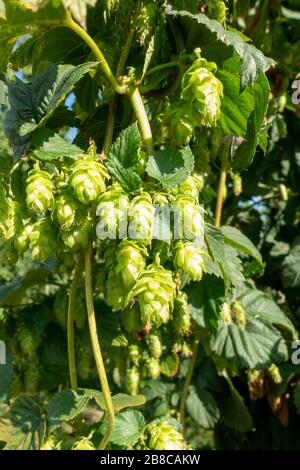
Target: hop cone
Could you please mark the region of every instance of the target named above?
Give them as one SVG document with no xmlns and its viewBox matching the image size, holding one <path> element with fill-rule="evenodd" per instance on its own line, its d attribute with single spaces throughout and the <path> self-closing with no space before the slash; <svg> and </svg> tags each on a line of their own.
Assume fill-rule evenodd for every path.
<svg viewBox="0 0 300 470">
<path fill-rule="evenodd" d="M 268 372 L 272 379 L 275 384 L 280 384 L 282 381 L 283 380 L 279 369 L 277 365 L 276 364 L 273 364 L 268 368 Z"/>
<path fill-rule="evenodd" d="M 226 5 L 223 1 L 219 0 L 209 0 L 208 3 L 208 12 L 210 17 L 216 19 L 218 22 L 223 23 L 226 21 L 226 14 L 227 10 Z"/>
<path fill-rule="evenodd" d="M 199 194 L 201 190 L 202 190 L 204 185 L 204 181 L 203 176 L 195 174 L 196 175 L 190 176 L 188 177 L 185 182 L 181 184 L 178 188 L 178 193 L 183 195 L 186 196 L 192 197 L 197 203 L 199 199 Z"/>
<path fill-rule="evenodd" d="M 130 217 L 129 234 L 130 238 L 137 240 L 143 240 L 146 244 L 146 242 L 150 243 L 152 239 L 152 233 L 154 218 L 154 209 L 151 198 L 150 194 L 145 192 L 140 195 L 135 197 L 131 202 L 130 209 Z"/>
<path fill-rule="evenodd" d="M 33 259 L 42 262 L 48 258 L 56 255 L 57 249 L 57 235 L 55 227 L 48 219 L 42 219 L 34 224 L 32 230 L 29 235 L 30 241 L 30 247 L 32 250 L 32 255 Z"/>
<path fill-rule="evenodd" d="M 155 421 L 148 426 L 149 438 L 149 448 L 152 450 L 185 450 L 187 447 L 182 434 L 171 424 L 167 421 Z"/>
<path fill-rule="evenodd" d="M 136 333 L 143 330 L 143 325 L 140 318 L 140 309 L 137 303 L 135 303 L 131 308 L 127 308 L 123 311 L 122 316 L 122 323 L 125 329 L 128 333 Z"/>
<path fill-rule="evenodd" d="M 0 189 L 0 235 L 3 240 L 7 241 L 13 238 L 20 229 L 22 225 L 20 214 L 20 209 L 18 203 L 10 198 L 6 196 L 5 192 Z"/>
<path fill-rule="evenodd" d="M 84 216 L 84 210 L 82 206 L 78 202 L 69 191 L 63 191 L 56 200 L 56 209 L 55 211 L 56 217 L 60 226 L 61 230 L 69 230 L 73 225 L 77 224 L 81 221 Z"/>
<path fill-rule="evenodd" d="M 30 233 L 32 232 L 34 225 L 30 223 L 27 223 L 17 235 L 15 241 L 15 246 L 20 255 L 21 254 L 23 253 L 29 248 L 30 242 Z"/>
<path fill-rule="evenodd" d="M 71 186 L 74 190 L 79 200 L 86 205 L 96 200 L 106 189 L 105 180 L 109 177 L 103 164 L 98 160 L 96 156 L 85 155 L 75 162 L 71 168 L 70 183 Z"/>
<path fill-rule="evenodd" d="M 174 328 L 176 332 L 184 336 L 189 334 L 191 330 L 191 314 L 189 305 L 187 299 L 187 295 L 180 291 L 175 300 L 173 318 L 172 323 Z"/>
<path fill-rule="evenodd" d="M 35 213 L 44 214 L 48 210 L 52 210 L 55 205 L 54 194 L 53 196 L 54 186 L 50 174 L 45 171 L 39 170 L 33 170 L 29 172 L 29 175 L 26 181 L 26 202 L 29 210 Z"/>
<path fill-rule="evenodd" d="M 190 106 L 183 100 L 176 105 L 171 109 L 167 116 L 168 121 L 170 121 L 170 126 L 171 138 L 176 142 L 177 146 L 184 146 L 188 145 L 194 133 L 194 129 L 197 124 L 196 116 L 191 110 Z"/>
<path fill-rule="evenodd" d="M 232 177 L 233 185 L 233 189 L 234 195 L 238 197 L 242 192 L 243 190 L 242 176 L 238 173 L 234 173 Z"/>
<path fill-rule="evenodd" d="M 150 353 L 154 358 L 159 359 L 162 355 L 163 352 L 162 345 L 161 335 L 157 332 L 151 332 L 147 338 L 147 342 L 150 352 Z"/>
<path fill-rule="evenodd" d="M 138 368 L 135 366 L 131 367 L 133 368 L 127 369 L 126 374 L 126 386 L 129 394 L 134 396 L 139 394 L 140 374 Z"/>
<path fill-rule="evenodd" d="M 116 274 L 114 270 L 110 270 L 106 284 L 106 294 L 105 298 L 108 305 L 114 309 L 118 310 L 124 308 L 126 303 L 127 292 L 123 283 L 121 276 Z"/>
<path fill-rule="evenodd" d="M 223 85 L 215 76 L 211 71 L 216 69 L 216 64 L 212 62 L 208 62 L 204 59 L 199 58 L 194 63 L 186 72 L 183 77 L 182 84 L 182 97 L 192 108 L 197 115 L 197 122 L 198 126 L 202 126 L 211 127 L 215 124 L 219 117 L 221 108 L 221 99 L 223 95 Z"/>
<path fill-rule="evenodd" d="M 178 239 L 183 238 L 190 240 L 203 240 L 204 234 L 204 223 L 203 210 L 201 206 L 191 197 L 178 195 L 174 201 L 174 205 L 178 216 L 175 218 L 174 233 L 174 237 Z"/>
<path fill-rule="evenodd" d="M 147 370 L 149 375 L 151 379 L 155 380 L 159 378 L 160 374 L 160 364 L 157 358 L 152 357 L 147 360 Z"/>
<path fill-rule="evenodd" d="M 247 322 L 246 313 L 243 308 L 239 301 L 234 301 L 231 306 L 231 313 L 234 320 L 240 328 L 245 329 Z"/>
<path fill-rule="evenodd" d="M 92 442 L 86 437 L 82 437 L 73 445 L 72 450 L 77 451 L 87 451 L 96 450 Z"/>
<path fill-rule="evenodd" d="M 145 266 L 145 258 L 147 254 L 146 250 L 135 242 L 126 240 L 122 242 L 118 247 L 116 255 L 116 273 L 120 274 L 125 287 L 129 291 L 134 285 L 139 275 Z"/>
<path fill-rule="evenodd" d="M 231 310 L 230 306 L 227 302 L 223 303 L 220 316 L 221 320 L 226 324 L 228 324 L 232 323 Z"/>
<path fill-rule="evenodd" d="M 160 325 L 169 321 L 174 302 L 176 291 L 176 285 L 172 277 L 172 272 L 167 270 L 160 266 L 151 265 L 141 274 L 137 281 L 132 293 L 132 297 L 137 297 L 141 312 L 141 319 L 144 324 L 148 324 L 159 327 Z"/>
<path fill-rule="evenodd" d="M 174 266 L 179 270 L 186 273 L 193 281 L 197 281 L 201 280 L 205 269 L 204 262 L 204 258 L 206 254 L 199 246 L 191 243 L 186 243 L 179 241 L 176 246 L 174 257 Z"/>
<path fill-rule="evenodd" d="M 113 185 L 110 189 L 103 193 L 99 200 L 97 211 L 97 216 L 100 218 L 97 226 L 97 235 L 99 239 L 103 239 L 110 238 L 110 239 L 123 238 L 124 231 L 127 232 L 127 218 L 129 205 L 129 201 L 128 197 L 120 187 Z"/>
<path fill-rule="evenodd" d="M 61 237 L 66 247 L 74 253 L 87 246 L 89 239 L 92 227 L 92 223 L 90 219 L 86 217 L 82 220 L 80 224 L 71 228 L 70 230 L 61 232 Z"/>
<path fill-rule="evenodd" d="M 131 344 L 128 349 L 128 355 L 133 365 L 138 366 L 140 362 L 142 355 L 143 352 L 141 346 L 137 344 Z"/>
</svg>

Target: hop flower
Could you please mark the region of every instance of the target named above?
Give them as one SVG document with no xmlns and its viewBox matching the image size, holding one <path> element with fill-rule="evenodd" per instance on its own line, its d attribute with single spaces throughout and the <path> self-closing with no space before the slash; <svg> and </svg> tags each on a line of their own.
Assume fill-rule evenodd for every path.
<svg viewBox="0 0 300 470">
<path fill-rule="evenodd" d="M 6 196 L 5 192 L 3 192 L 1 187 L 0 192 L 0 235 L 3 240 L 7 241 L 13 238 L 20 229 L 22 225 L 22 222 L 20 214 L 20 208 L 17 202 Z"/>
<path fill-rule="evenodd" d="M 226 324 L 228 324 L 232 323 L 231 310 L 230 306 L 227 302 L 223 303 L 220 316 L 221 320 Z"/>
<path fill-rule="evenodd" d="M 203 240 L 204 234 L 204 225 L 203 208 L 197 203 L 193 197 L 183 196 L 179 194 L 176 198 L 174 202 L 174 206 L 176 210 L 176 216 L 174 224 L 174 238 L 177 239 L 184 238 L 187 240 Z"/>
<path fill-rule="evenodd" d="M 29 172 L 29 175 L 26 181 L 26 202 L 29 210 L 35 213 L 44 214 L 48 210 L 53 210 L 55 203 L 53 191 L 54 191 L 54 186 L 50 174 L 45 171 L 39 170 L 33 170 Z"/>
<path fill-rule="evenodd" d="M 159 359 L 162 355 L 163 352 L 162 345 L 161 335 L 157 332 L 150 332 L 149 336 L 147 338 L 147 342 L 150 352 L 150 353 L 154 358 Z"/>
<path fill-rule="evenodd" d="M 135 366 L 131 367 L 133 368 L 127 369 L 126 374 L 126 386 L 129 394 L 134 396 L 139 394 L 140 374 L 138 368 Z"/>
<path fill-rule="evenodd" d="M 172 323 L 174 328 L 176 332 L 184 336 L 189 334 L 191 329 L 191 314 L 189 305 L 187 299 L 187 295 L 180 291 L 175 300 L 173 318 Z"/>
<path fill-rule="evenodd" d="M 180 100 L 177 105 L 176 103 L 172 108 L 167 115 L 166 119 L 170 124 L 170 128 L 171 136 L 179 147 L 188 145 L 193 136 L 195 128 L 197 124 L 196 116 L 184 100 Z"/>
<path fill-rule="evenodd" d="M 204 261 L 204 257 L 208 255 L 197 245 L 190 243 L 186 243 L 181 241 L 177 243 L 175 248 L 174 261 L 174 266 L 181 271 L 185 272 L 193 281 L 198 281 L 202 279 L 203 274 L 205 270 Z"/>
<path fill-rule="evenodd" d="M 99 222 L 97 225 L 97 235 L 99 239 L 116 239 L 119 235 L 119 238 L 123 238 L 123 234 L 127 232 L 127 218 L 129 205 L 129 201 L 128 197 L 119 185 L 112 185 L 111 188 L 101 195 L 97 210 L 97 215 L 99 218 Z"/>
<path fill-rule="evenodd" d="M 91 232 L 92 224 L 91 220 L 87 217 L 82 220 L 80 224 L 71 228 L 70 230 L 61 232 L 61 237 L 66 247 L 74 253 L 87 246 Z"/>
<path fill-rule="evenodd" d="M 158 379 L 160 375 L 160 364 L 157 358 L 152 357 L 148 359 L 146 363 L 147 367 L 147 370 L 150 377 L 151 378 L 154 380 Z"/>
<path fill-rule="evenodd" d="M 127 292 L 123 283 L 121 276 L 116 274 L 114 270 L 110 270 L 109 273 L 108 278 L 106 282 L 106 294 L 105 299 L 107 304 L 114 309 L 118 310 L 124 308 L 126 303 Z"/>
<path fill-rule="evenodd" d="M 74 224 L 78 225 L 84 216 L 84 209 L 73 196 L 70 192 L 66 190 L 61 193 L 56 200 L 56 207 L 55 214 L 61 229 L 62 230 L 69 230 Z"/>
<path fill-rule="evenodd" d="M 55 255 L 57 251 L 57 235 L 55 227 L 48 219 L 41 219 L 33 225 L 33 227 L 29 235 L 30 241 L 30 247 L 32 250 L 32 255 L 33 259 L 43 262 L 48 258 Z"/>
<path fill-rule="evenodd" d="M 77 451 L 87 451 L 96 450 L 92 442 L 86 437 L 82 437 L 73 445 L 72 450 Z"/>
<path fill-rule="evenodd" d="M 196 174 L 193 175 L 188 177 L 178 188 L 178 194 L 191 197 L 198 203 L 200 190 L 201 191 L 202 190 L 204 185 L 204 181 L 203 176 Z"/>
<path fill-rule="evenodd" d="M 86 205 L 96 200 L 106 189 L 105 181 L 109 176 L 103 164 L 99 161 L 95 155 L 84 155 L 71 166 L 70 185 L 74 190 L 79 200 Z"/>
<path fill-rule="evenodd" d="M 215 19 L 222 24 L 226 21 L 226 15 L 227 9 L 226 5 L 223 1 L 217 0 L 209 0 L 208 3 L 208 12 L 210 17 Z"/>
<path fill-rule="evenodd" d="M 205 59 L 199 58 L 194 63 L 184 74 L 182 82 L 182 91 L 181 96 L 193 109 L 197 115 L 196 120 L 198 126 L 202 126 L 211 127 L 215 124 L 219 117 L 221 109 L 221 99 L 223 95 L 223 87 L 222 82 L 219 81 L 212 72 L 217 68 L 216 64 L 212 62 L 207 62 Z"/>
<path fill-rule="evenodd" d="M 242 184 L 242 178 L 240 174 L 239 173 L 235 173 L 232 175 L 233 187 L 233 191 L 235 196 L 239 196 L 242 192 L 243 189 Z"/>
<path fill-rule="evenodd" d="M 31 223 L 29 223 L 24 226 L 23 226 L 21 231 L 17 234 L 15 241 L 15 246 L 20 255 L 21 254 L 23 253 L 29 248 L 30 242 L 30 233 L 32 232 L 34 225 Z"/>
<path fill-rule="evenodd" d="M 143 240 L 144 243 L 151 243 L 154 218 L 154 208 L 152 202 L 151 195 L 144 191 L 141 195 L 137 196 L 131 201 L 130 210 L 130 215 L 129 234 L 130 238 L 137 240 Z"/>
<path fill-rule="evenodd" d="M 160 325 L 169 321 L 174 302 L 176 291 L 176 285 L 172 277 L 172 272 L 167 270 L 160 266 L 150 265 L 139 277 L 131 295 L 133 297 L 137 297 L 141 312 L 141 319 L 144 324 L 148 324 L 159 327 Z"/>
<path fill-rule="evenodd" d="M 246 313 L 243 308 L 239 301 L 234 301 L 231 306 L 231 313 L 234 320 L 238 325 L 240 328 L 245 329 L 247 322 Z"/>
<path fill-rule="evenodd" d="M 128 349 L 128 354 L 129 358 L 133 364 L 133 365 L 138 366 L 140 362 L 142 355 L 142 349 L 140 345 L 136 344 L 131 344 Z"/>
<path fill-rule="evenodd" d="M 149 449 L 154 450 L 186 450 L 187 446 L 183 436 L 171 423 L 166 420 L 160 421 L 156 420 L 147 427 L 147 431 L 149 434 Z"/>
<path fill-rule="evenodd" d="M 116 256 L 117 265 L 116 266 L 116 273 L 120 274 L 125 287 L 129 291 L 134 285 L 139 275 L 145 266 L 145 259 L 147 255 L 147 251 L 143 247 L 139 245 L 135 242 L 126 240 L 126 241 L 121 242 L 117 249 Z"/>
<path fill-rule="evenodd" d="M 275 384 L 280 384 L 282 381 L 282 377 L 279 369 L 277 365 L 276 364 L 272 364 L 268 369 L 268 372 Z"/>
</svg>

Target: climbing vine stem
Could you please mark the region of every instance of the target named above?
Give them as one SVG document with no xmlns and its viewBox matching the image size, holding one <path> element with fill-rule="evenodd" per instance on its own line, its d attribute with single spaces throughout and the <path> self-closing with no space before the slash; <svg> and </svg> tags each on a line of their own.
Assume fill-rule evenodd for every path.
<svg viewBox="0 0 300 470">
<path fill-rule="evenodd" d="M 93 298 L 92 271 L 92 244 L 90 243 L 85 252 L 85 281 L 86 301 L 88 321 L 93 352 L 97 370 L 104 398 L 108 421 L 108 426 L 107 431 L 100 444 L 99 449 L 104 450 L 109 441 L 115 426 L 115 418 L 113 404 L 105 368 L 101 350 L 97 332 L 97 328 L 96 321 Z"/>
</svg>

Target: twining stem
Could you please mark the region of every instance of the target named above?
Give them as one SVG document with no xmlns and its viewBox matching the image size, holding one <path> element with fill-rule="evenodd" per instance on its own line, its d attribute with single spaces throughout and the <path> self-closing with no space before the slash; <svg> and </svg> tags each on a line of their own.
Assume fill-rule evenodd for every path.
<svg viewBox="0 0 300 470">
<path fill-rule="evenodd" d="M 73 278 L 70 292 L 69 299 L 67 319 L 67 335 L 69 367 L 69 372 L 71 388 L 77 392 L 78 387 L 77 383 L 76 362 L 75 356 L 74 335 L 74 311 L 79 281 L 83 266 L 83 260 L 81 255 L 79 254 L 76 259 L 76 263 L 73 274 Z"/>
<path fill-rule="evenodd" d="M 228 159 L 229 153 L 230 143 L 226 142 L 223 146 L 221 156 L 221 169 L 220 173 L 218 193 L 215 214 L 215 227 L 220 227 L 221 223 L 221 219 L 223 207 L 224 198 L 226 189 L 226 185 L 228 165 Z"/>
<path fill-rule="evenodd" d="M 115 424 L 115 418 L 113 404 L 105 368 L 100 346 L 98 337 L 94 306 L 93 297 L 92 274 L 92 246 L 91 242 L 85 252 L 85 280 L 86 302 L 89 327 L 94 357 L 99 378 L 104 398 L 108 420 L 108 429 L 100 444 L 99 449 L 104 450 L 111 437 Z"/>
<path fill-rule="evenodd" d="M 74 21 L 70 12 L 67 12 L 66 18 L 64 22 L 64 26 L 68 27 L 81 37 L 84 41 L 90 48 L 99 62 L 105 75 L 116 92 L 120 94 L 126 94 L 127 90 L 127 87 L 118 83 L 115 77 L 110 68 L 110 67 L 100 49 L 96 43 L 88 33 L 78 24 Z"/>
<path fill-rule="evenodd" d="M 221 167 L 219 185 L 215 215 L 215 227 L 220 227 L 223 206 L 223 202 L 226 188 L 226 184 L 228 165 L 228 161 L 230 145 L 230 142 L 226 142 L 223 146 L 221 156 Z M 180 420 L 182 425 L 184 426 L 185 418 L 185 411 L 186 401 L 188 394 L 196 362 L 196 360 L 200 343 L 198 334 L 195 335 L 193 350 L 193 354 L 192 358 L 190 362 L 189 369 L 185 381 L 182 394 L 180 405 Z"/>
<path fill-rule="evenodd" d="M 138 121 L 144 143 L 147 148 L 149 154 L 152 154 L 154 149 L 153 142 L 153 138 L 151 128 L 142 98 L 138 88 L 132 88 L 129 92 L 129 97 L 135 113 Z"/>
<path fill-rule="evenodd" d="M 189 369 L 185 380 L 181 398 L 179 412 L 180 410 L 180 421 L 183 426 L 184 426 L 185 422 L 185 412 L 186 402 L 194 370 L 196 362 L 199 345 L 200 339 L 198 334 L 196 334 L 194 340 L 194 342 L 192 350 L 193 354 L 192 358 L 190 362 Z"/>
</svg>

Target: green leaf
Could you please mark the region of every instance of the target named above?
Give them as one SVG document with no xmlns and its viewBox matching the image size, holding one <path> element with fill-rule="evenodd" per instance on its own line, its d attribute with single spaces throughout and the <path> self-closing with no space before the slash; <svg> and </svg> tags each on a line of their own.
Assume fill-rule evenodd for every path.
<svg viewBox="0 0 300 470">
<path fill-rule="evenodd" d="M 255 288 L 254 283 L 248 282 L 243 285 L 241 283 L 236 290 L 239 301 L 242 305 L 247 314 L 255 318 L 261 319 L 265 322 L 269 323 L 287 330 L 291 333 L 294 339 L 298 339 L 298 333 L 290 319 L 285 314 L 274 301 L 273 299 L 263 292 Z"/>
<path fill-rule="evenodd" d="M 170 378 L 175 376 L 178 374 L 180 365 L 179 359 L 177 354 L 176 354 L 172 352 L 162 356 L 160 359 L 160 370 L 163 375 L 165 375 Z"/>
<path fill-rule="evenodd" d="M 220 408 L 221 414 L 221 419 L 226 426 L 239 432 L 239 433 L 243 433 L 250 432 L 253 427 L 253 423 L 251 415 L 245 403 L 243 398 L 236 389 L 233 384 L 231 379 L 225 374 L 225 379 L 227 382 L 228 389 L 227 393 L 223 392 L 218 403 Z"/>
<path fill-rule="evenodd" d="M 216 354 L 236 363 L 238 367 L 250 369 L 264 369 L 268 367 L 273 363 L 279 363 L 284 361 L 288 358 L 288 353 L 286 345 L 280 333 L 273 326 L 268 325 L 257 319 L 253 319 L 247 318 L 246 329 L 241 329 L 236 323 L 226 324 L 220 321 L 218 330 L 216 334 L 211 337 L 211 348 Z"/>
<path fill-rule="evenodd" d="M 289 253 L 285 258 L 282 265 L 282 280 L 285 288 L 291 288 L 300 287 L 300 238 L 297 238 L 293 244 L 292 248 Z"/>
<path fill-rule="evenodd" d="M 116 417 L 115 427 L 110 440 L 114 444 L 119 446 L 123 446 L 127 448 L 136 444 L 145 425 L 145 421 L 143 416 L 140 412 L 132 410 L 134 411 L 126 411 L 118 414 Z M 103 434 L 107 432 L 108 424 L 107 423 L 103 423 L 100 427 L 100 430 Z"/>
<path fill-rule="evenodd" d="M 0 363 L 0 403 L 7 403 L 9 399 L 10 393 L 10 387 L 13 375 L 13 366 L 12 357 L 10 352 L 7 348 L 3 341 L 2 342 L 0 338 L 0 349 L 1 359 L 4 352 L 5 356 L 5 364 Z"/>
<path fill-rule="evenodd" d="M 31 157 L 37 160 L 42 161 L 50 161 L 59 159 L 65 156 L 74 159 L 79 155 L 83 153 L 83 150 L 73 144 L 68 143 L 67 141 L 58 134 L 53 135 L 48 137 L 41 146 L 32 152 Z"/>
<path fill-rule="evenodd" d="M 65 9 L 70 9 L 71 13 L 75 20 L 76 20 L 83 26 L 85 26 L 87 13 L 87 8 L 88 6 L 95 7 L 97 0 L 62 0 L 62 4 L 64 5 Z"/>
<path fill-rule="evenodd" d="M 192 172 L 194 167 L 194 157 L 190 148 L 186 147 L 180 150 L 162 150 L 154 152 L 154 155 L 150 156 L 147 164 L 146 171 L 150 177 L 154 178 L 160 182 L 165 187 L 174 187 L 184 182 Z"/>
<path fill-rule="evenodd" d="M 7 415 L 8 422 L 0 425 L 0 439 L 6 442 L 5 450 L 39 450 L 44 441 L 46 430 L 46 421 L 41 401 L 39 397 L 21 395 L 13 402 Z"/>
<path fill-rule="evenodd" d="M 10 120 L 13 114 L 16 118 L 16 123 L 20 136 L 24 136 L 44 124 L 72 90 L 77 82 L 87 73 L 98 64 L 94 62 L 82 64 L 77 66 L 69 65 L 61 65 L 51 64 L 42 74 L 35 77 L 30 85 L 17 78 L 8 84 L 8 94 L 11 107 L 11 111 Z"/>
<path fill-rule="evenodd" d="M 129 168 L 134 166 L 138 164 L 139 155 L 139 151 L 141 144 L 141 135 L 137 123 L 135 123 L 130 126 L 121 132 L 119 136 L 113 144 L 110 149 L 107 162 L 109 166 L 110 162 L 119 161 L 124 168 Z"/>
<path fill-rule="evenodd" d="M 112 396 L 113 405 L 115 413 L 117 413 L 125 408 L 138 407 L 143 405 L 146 403 L 146 399 L 143 395 L 139 395 L 133 396 L 121 393 Z M 83 395 L 88 397 L 88 399 L 94 399 L 99 407 L 103 410 L 106 410 L 106 406 L 103 393 L 96 390 L 90 389 L 80 389 L 80 391 Z"/>
<path fill-rule="evenodd" d="M 218 421 L 220 416 L 219 408 L 213 395 L 207 390 L 203 388 L 199 388 L 191 387 L 186 402 L 187 410 L 190 416 L 195 420 L 197 424 L 204 428 L 213 428 Z"/>
<path fill-rule="evenodd" d="M 62 422 L 71 420 L 75 418 L 86 406 L 90 397 L 83 395 L 84 396 L 79 395 L 73 390 L 64 390 L 53 396 L 49 402 L 47 412 L 49 425 L 52 430 L 59 426 Z"/>
<path fill-rule="evenodd" d="M 27 289 L 36 285 L 43 283 L 48 275 L 49 271 L 45 269 L 38 269 L 27 272 L 24 276 L 15 278 L 9 283 L 0 286 L 0 305 L 12 305 L 17 304 L 22 297 L 25 293 Z"/>
<path fill-rule="evenodd" d="M 217 320 L 219 319 L 222 306 L 225 300 L 225 289 L 223 280 L 211 274 L 205 274 L 203 278 L 200 282 L 192 282 L 184 289 L 188 296 L 188 300 L 193 319 L 202 327 L 214 331 L 217 327 Z"/>
<path fill-rule="evenodd" d="M 244 88 L 249 82 L 253 84 L 261 73 L 265 73 L 268 69 L 275 66 L 275 62 L 271 59 L 267 57 L 259 50 L 254 46 L 245 42 L 243 38 L 237 33 L 224 29 L 218 21 L 210 19 L 205 15 L 200 13 L 194 15 L 187 11 L 180 11 L 172 10 L 169 6 L 167 9 L 167 14 L 171 16 L 188 18 L 207 28 L 216 35 L 218 41 L 224 43 L 228 46 L 232 46 L 242 61 L 240 73 L 241 75 L 241 82 Z"/>
<path fill-rule="evenodd" d="M 223 234 L 225 242 L 232 246 L 238 250 L 252 257 L 262 264 L 262 259 L 261 255 L 250 239 L 243 235 L 241 231 L 234 227 L 228 226 L 221 226 L 221 230 Z"/>
</svg>

